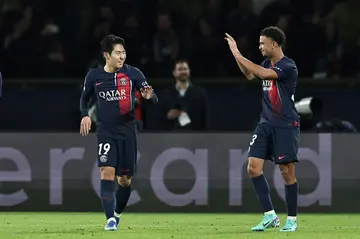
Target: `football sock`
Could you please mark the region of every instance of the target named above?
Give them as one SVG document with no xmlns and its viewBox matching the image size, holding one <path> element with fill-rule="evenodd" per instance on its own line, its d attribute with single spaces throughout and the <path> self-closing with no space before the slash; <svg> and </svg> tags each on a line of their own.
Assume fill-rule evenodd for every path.
<svg viewBox="0 0 360 239">
<path fill-rule="evenodd" d="M 294 182 L 296 183 L 289 185 L 285 185 L 285 195 L 287 208 L 288 214 L 289 217 L 292 218 L 297 216 L 298 208 L 298 201 L 299 187 L 298 182 Z"/>
<path fill-rule="evenodd" d="M 100 189 L 101 198 L 103 209 L 105 213 L 107 219 L 108 219 L 114 216 L 114 208 L 115 204 L 114 193 L 114 185 L 115 185 L 114 181 L 105 180 L 101 180 L 101 184 Z"/>
<path fill-rule="evenodd" d="M 273 205 L 270 196 L 270 189 L 267 181 L 264 175 L 263 174 L 259 176 L 251 178 L 252 182 L 259 200 L 263 208 L 264 212 L 268 212 L 273 211 Z"/>
<path fill-rule="evenodd" d="M 115 212 L 117 215 L 122 213 L 124 210 L 127 204 L 130 197 L 131 191 L 131 185 L 127 187 L 123 187 L 120 185 L 118 185 L 118 188 L 116 194 L 116 207 Z"/>
</svg>

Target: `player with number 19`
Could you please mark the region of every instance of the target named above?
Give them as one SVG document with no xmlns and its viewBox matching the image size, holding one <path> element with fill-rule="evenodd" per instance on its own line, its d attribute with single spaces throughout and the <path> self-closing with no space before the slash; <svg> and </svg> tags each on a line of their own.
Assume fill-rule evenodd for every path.
<svg viewBox="0 0 360 239">
<path fill-rule="evenodd" d="M 101 50 L 106 62 L 104 67 L 96 68 L 89 71 L 85 79 L 83 90 L 80 101 L 80 109 L 82 118 L 80 132 L 83 135 L 87 135 L 91 127 L 91 120 L 89 116 L 89 105 L 92 94 L 95 94 L 97 98 L 97 119 L 98 165 L 100 169 L 101 181 L 101 198 L 103 207 L 107 220 L 105 231 L 113 231 L 117 230 L 120 222 L 120 217 L 130 197 L 131 189 L 131 180 L 136 170 L 137 158 L 137 135 L 135 115 L 135 91 L 140 90 L 142 97 L 154 103 L 158 103 L 158 98 L 140 70 L 125 63 L 126 55 L 123 38 L 112 35 L 108 35 L 100 42 Z M 115 176 L 117 178 L 118 186 L 115 194 Z"/>
<path fill-rule="evenodd" d="M 276 214 L 270 198 L 269 186 L 267 181 L 263 174 L 263 167 L 265 160 L 272 160 L 279 166 L 285 183 L 285 192 L 288 215 L 287 220 L 281 230 L 283 232 L 297 231 L 297 203 L 299 187 L 295 175 L 295 168 L 294 163 L 298 161 L 297 155 L 300 130 L 299 124 L 300 120 L 294 104 L 294 98 L 295 90 L 298 78 L 298 71 L 295 62 L 283 54 L 282 47 L 285 42 L 286 37 L 283 31 L 276 27 L 267 27 L 260 33 L 259 50 L 266 59 L 258 66 L 241 55 L 234 40 L 230 35 L 226 34 L 225 38 L 229 45 L 231 51 L 240 69 L 249 80 L 258 79 L 262 81 L 263 100 L 262 101 L 262 111 L 260 117 L 260 121 L 257 126 L 250 142 L 248 157 L 248 172 L 250 176 L 256 192 L 264 211 L 264 215 L 263 219 L 259 224 L 252 228 L 252 231 L 262 231 L 272 227 L 277 227 L 281 224 Z"/>
</svg>

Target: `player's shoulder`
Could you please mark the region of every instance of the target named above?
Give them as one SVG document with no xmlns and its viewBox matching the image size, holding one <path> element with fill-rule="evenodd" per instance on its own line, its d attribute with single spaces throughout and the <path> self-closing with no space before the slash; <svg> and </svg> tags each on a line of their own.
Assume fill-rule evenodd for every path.
<svg viewBox="0 0 360 239">
<path fill-rule="evenodd" d="M 89 70 L 86 76 L 87 79 L 90 80 L 97 78 L 99 74 L 100 74 L 104 71 L 102 67 L 97 67 L 99 68 L 94 68 Z"/>
<path fill-rule="evenodd" d="M 138 68 L 137 67 L 126 64 L 124 66 L 130 74 L 132 74 L 136 76 L 140 76 L 142 78 L 144 78 L 144 75 L 142 71 Z M 138 77 L 134 77 L 136 78 Z"/>
<path fill-rule="evenodd" d="M 281 61 L 281 65 L 283 65 L 283 66 L 296 69 L 297 68 L 296 64 L 294 60 L 290 58 L 285 56 Z"/>
<path fill-rule="evenodd" d="M 141 72 L 142 71 L 138 68 L 134 66 L 126 64 L 124 64 L 124 66 L 127 70 L 135 72 L 139 73 L 137 72 Z"/>
<path fill-rule="evenodd" d="M 103 73 L 104 71 L 103 67 L 96 67 L 98 68 L 93 68 L 88 71 L 87 75 L 90 76 L 91 76 Z"/>
</svg>

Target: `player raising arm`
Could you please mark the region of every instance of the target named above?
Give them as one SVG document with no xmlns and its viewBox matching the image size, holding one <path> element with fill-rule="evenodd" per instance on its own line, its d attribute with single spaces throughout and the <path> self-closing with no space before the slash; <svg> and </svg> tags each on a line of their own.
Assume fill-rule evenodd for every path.
<svg viewBox="0 0 360 239">
<path fill-rule="evenodd" d="M 107 220 L 105 231 L 116 231 L 120 221 L 120 217 L 129 199 L 131 191 L 131 180 L 136 170 L 137 156 L 137 135 L 135 115 L 135 89 L 140 90 L 142 97 L 154 103 L 158 103 L 158 99 L 152 88 L 147 82 L 142 72 L 138 69 L 129 65 L 125 64 L 126 56 L 123 39 L 113 35 L 108 35 L 101 42 L 101 50 L 106 62 L 105 66 L 90 70 L 85 79 L 84 86 L 80 101 L 80 109 L 82 118 L 80 128 L 80 134 L 85 136 L 89 133 L 91 126 L 91 120 L 88 115 L 89 109 L 89 102 L 92 95 L 95 94 L 97 98 L 97 141 L 98 165 L 100 169 L 101 181 L 101 188 L 100 186 L 102 204 Z M 115 176 L 118 183 L 117 190 L 115 187 Z"/>
<path fill-rule="evenodd" d="M 240 52 L 237 47 L 236 41 L 227 32 L 225 35 L 225 40 L 227 40 L 230 49 L 240 69 L 246 77 L 247 79 L 252 80 L 256 78 L 259 78 L 263 80 L 268 79 L 278 79 L 278 74 L 272 69 L 266 68 L 256 64 L 245 58 Z M 259 49 L 265 58 L 269 52 L 273 50 L 276 44 L 278 45 L 275 40 L 270 39 L 265 36 L 260 36 Z M 281 48 L 282 43 L 280 41 L 280 48 L 281 52 L 277 56 L 273 56 L 272 59 L 275 63 L 283 57 L 284 57 Z"/>
<path fill-rule="evenodd" d="M 283 232 L 297 231 L 297 203 L 299 187 L 295 175 L 294 163 L 298 161 L 297 155 L 298 151 L 298 143 L 300 131 L 299 122 L 299 117 L 294 104 L 294 98 L 295 90 L 298 78 L 298 72 L 294 61 L 283 54 L 282 47 L 286 38 L 284 32 L 276 27 L 267 27 L 261 32 L 260 37 L 259 48 L 263 56 L 266 58 L 260 66 L 244 58 L 238 49 L 235 41 L 228 33 L 225 36 L 226 41 L 241 70 L 248 79 L 260 78 L 262 82 L 263 97 L 262 102 L 262 110 L 259 122 L 250 141 L 248 157 L 248 172 L 250 176 L 256 192 L 264 211 L 264 216 L 262 221 L 250 230 L 255 231 L 263 231 L 271 227 L 277 227 L 281 224 L 275 212 L 271 201 L 269 185 L 263 174 L 263 167 L 265 160 L 273 160 L 280 168 L 285 185 L 285 191 L 288 216 L 284 226 L 281 230 Z"/>
</svg>

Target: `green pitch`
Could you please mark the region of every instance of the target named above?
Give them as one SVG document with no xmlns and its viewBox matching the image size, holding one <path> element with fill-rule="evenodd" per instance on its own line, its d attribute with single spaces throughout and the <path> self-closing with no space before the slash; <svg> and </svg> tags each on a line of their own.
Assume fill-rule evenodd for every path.
<svg viewBox="0 0 360 239">
<path fill-rule="evenodd" d="M 17 238 L 21 239 L 32 238 L 36 239 L 55 238 L 67 239 L 86 238 L 102 239 L 109 238 L 140 239 L 169 239 L 173 238 L 196 239 L 269 238 L 279 239 L 284 238 L 314 239 L 319 238 L 325 238 L 327 239 L 338 238 L 350 239 L 355 238 L 360 238 L 360 215 L 352 214 L 348 215 L 344 214 L 335 215 L 331 214 L 322 215 L 310 214 L 300 215 L 298 223 L 299 231 L 292 233 L 280 233 L 278 229 L 270 229 L 264 232 L 250 232 L 250 228 L 259 222 L 261 218 L 261 214 L 152 214 L 133 214 L 129 213 L 123 215 L 120 229 L 116 232 L 107 232 L 103 231 L 105 221 L 102 213 L 23 213 L 11 212 L 9 213 L 0 213 L 0 239 L 4 239 Z M 285 215 L 281 215 L 282 224 L 284 223 Z"/>
</svg>

